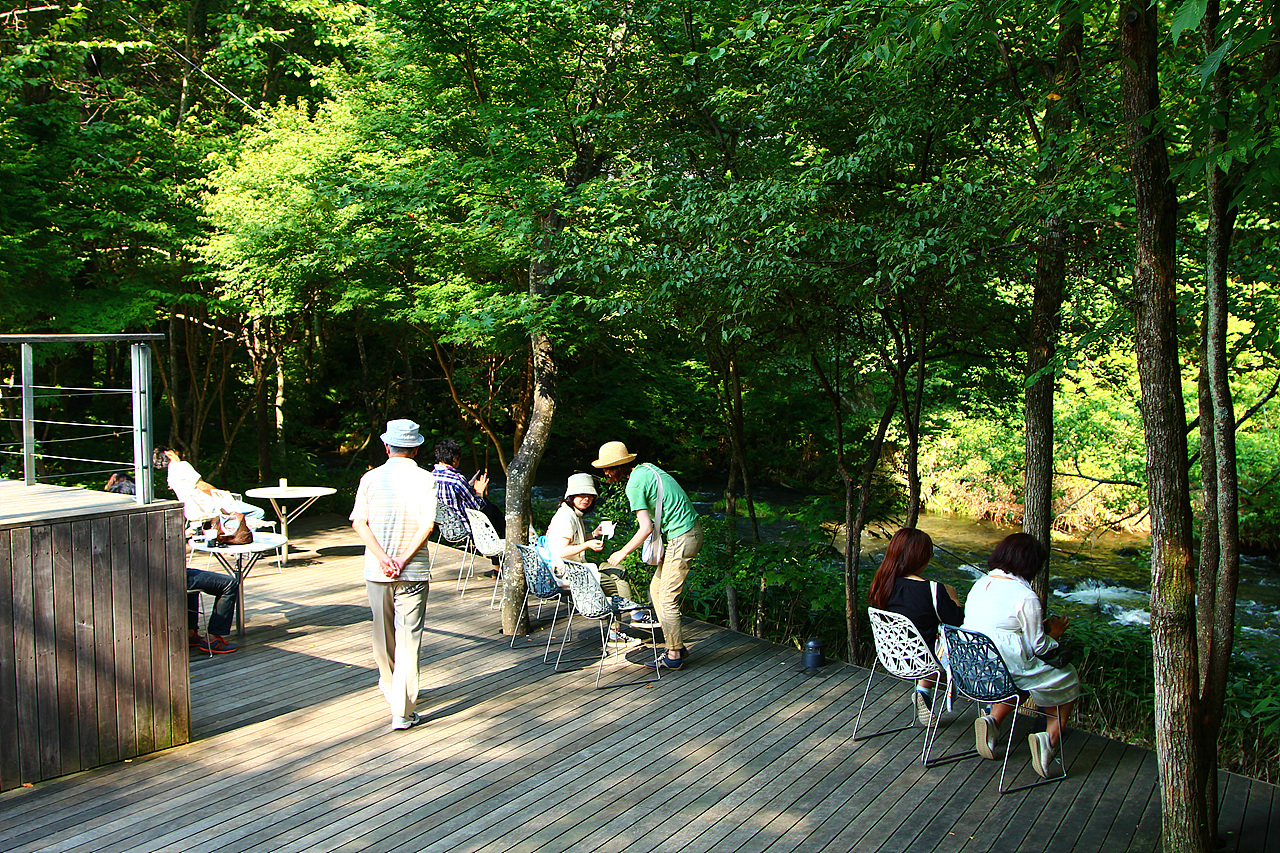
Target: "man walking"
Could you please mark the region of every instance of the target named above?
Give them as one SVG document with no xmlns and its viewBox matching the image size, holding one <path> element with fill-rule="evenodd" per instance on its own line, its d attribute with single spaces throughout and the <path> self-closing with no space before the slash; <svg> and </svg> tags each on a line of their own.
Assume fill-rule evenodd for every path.
<svg viewBox="0 0 1280 853">
<path fill-rule="evenodd" d="M 408 419 L 391 420 L 381 438 L 389 460 L 362 476 L 350 518 L 357 534 L 365 546 L 364 577 L 372 614 L 373 654 L 379 670 L 379 687 L 390 705 L 393 731 L 411 728 L 422 722 L 415 709 L 418 690 L 418 661 L 430 575 L 428 555 L 424 547 L 435 525 L 436 487 L 433 474 L 420 468 L 414 459 L 423 441 L 418 424 Z"/>
</svg>

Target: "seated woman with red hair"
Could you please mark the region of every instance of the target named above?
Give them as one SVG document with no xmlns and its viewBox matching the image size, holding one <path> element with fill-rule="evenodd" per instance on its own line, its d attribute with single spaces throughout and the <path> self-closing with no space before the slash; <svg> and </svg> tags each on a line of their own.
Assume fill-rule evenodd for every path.
<svg viewBox="0 0 1280 853">
<path fill-rule="evenodd" d="M 871 607 L 901 614 L 912 622 L 931 649 L 935 647 L 940 624 L 959 625 L 965 616 L 955 589 L 949 585 L 928 581 L 921 574 L 933 555 L 933 543 L 928 534 L 914 528 L 901 528 L 894 534 L 872 582 L 868 598 Z M 934 705 L 934 678 L 919 680 L 913 698 L 919 723 L 929 726 Z"/>
</svg>

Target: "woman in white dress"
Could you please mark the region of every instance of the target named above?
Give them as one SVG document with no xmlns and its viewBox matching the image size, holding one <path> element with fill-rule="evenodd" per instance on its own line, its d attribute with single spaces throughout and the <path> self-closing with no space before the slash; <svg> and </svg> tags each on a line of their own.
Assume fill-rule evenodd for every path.
<svg viewBox="0 0 1280 853">
<path fill-rule="evenodd" d="M 1047 731 L 1029 734 L 1033 767 L 1040 776 L 1046 777 L 1048 766 L 1058 751 L 1064 726 L 1080 691 L 1078 674 L 1073 666 L 1055 667 L 1041 659 L 1058 646 L 1058 641 L 1068 626 L 1068 620 L 1058 615 L 1044 621 L 1040 600 L 1030 583 L 1047 559 L 1045 548 L 1030 534 L 1017 533 L 1006 537 L 995 549 L 988 560 L 989 574 L 975 582 L 966 599 L 964 628 L 984 634 L 992 639 L 1018 687 L 1029 692 L 1034 702 L 1048 714 Z M 1015 708 L 1010 704 L 999 703 L 975 722 L 975 748 L 984 758 L 995 759 L 995 746 L 1001 724 Z"/>
</svg>

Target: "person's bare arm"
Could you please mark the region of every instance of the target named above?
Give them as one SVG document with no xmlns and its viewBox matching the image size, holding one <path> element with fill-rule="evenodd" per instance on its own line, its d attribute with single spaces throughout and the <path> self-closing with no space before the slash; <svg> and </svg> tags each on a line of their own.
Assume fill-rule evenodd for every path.
<svg viewBox="0 0 1280 853">
<path fill-rule="evenodd" d="M 610 566 L 616 567 L 630 553 L 640 547 L 643 542 L 650 536 L 653 530 L 653 523 L 648 510 L 641 509 L 636 511 L 636 515 L 638 523 L 638 530 L 628 542 L 610 555 L 607 561 Z"/>
</svg>

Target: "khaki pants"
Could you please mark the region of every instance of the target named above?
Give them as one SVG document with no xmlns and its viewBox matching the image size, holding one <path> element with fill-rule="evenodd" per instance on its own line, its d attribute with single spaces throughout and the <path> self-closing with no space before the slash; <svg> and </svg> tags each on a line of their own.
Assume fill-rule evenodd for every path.
<svg viewBox="0 0 1280 853">
<path fill-rule="evenodd" d="M 599 571 L 602 590 L 609 596 L 617 595 L 625 598 L 634 600 L 633 592 L 624 570 L 620 568 L 612 568 L 602 565 L 597 567 Z"/>
<path fill-rule="evenodd" d="M 429 583 L 420 581 L 365 582 L 372 613 L 373 654 L 379 671 L 379 687 L 389 703 L 393 717 L 406 718 L 414 714 L 419 686 L 419 655 Z"/>
<path fill-rule="evenodd" d="M 694 526 L 688 531 L 666 543 L 663 561 L 656 569 L 649 590 L 655 613 L 661 625 L 668 650 L 683 648 L 681 619 L 679 608 L 679 599 L 693 559 L 701 549 L 703 542 L 703 533 L 700 525 L 696 520 Z"/>
</svg>

